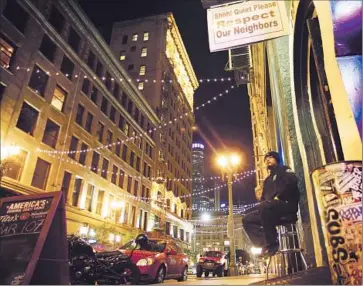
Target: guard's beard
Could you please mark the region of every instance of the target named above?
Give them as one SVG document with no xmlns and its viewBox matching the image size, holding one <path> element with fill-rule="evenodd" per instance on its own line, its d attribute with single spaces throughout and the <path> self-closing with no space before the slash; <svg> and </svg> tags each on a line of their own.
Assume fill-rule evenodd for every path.
<svg viewBox="0 0 363 286">
<path fill-rule="evenodd" d="M 271 171 L 271 170 L 275 169 L 278 165 L 269 165 L 268 167 L 267 165 L 267 169 Z"/>
</svg>

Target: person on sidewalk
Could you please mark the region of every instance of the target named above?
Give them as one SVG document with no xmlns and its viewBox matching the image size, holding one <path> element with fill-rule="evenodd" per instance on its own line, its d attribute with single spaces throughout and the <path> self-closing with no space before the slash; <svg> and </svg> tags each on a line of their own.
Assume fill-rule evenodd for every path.
<svg viewBox="0 0 363 286">
<path fill-rule="evenodd" d="M 266 154 L 264 158 L 266 166 L 270 173 L 268 177 L 264 180 L 261 201 L 258 205 L 256 210 L 248 214 L 243 217 L 243 225 L 253 244 L 258 247 L 263 247 L 262 256 L 271 256 L 275 254 L 279 247 L 277 236 L 276 226 L 280 224 L 281 218 L 290 215 L 296 214 L 298 210 L 298 204 L 300 196 L 297 184 L 298 180 L 294 172 L 288 166 L 280 165 L 280 158 L 277 152 L 271 151 Z"/>
</svg>

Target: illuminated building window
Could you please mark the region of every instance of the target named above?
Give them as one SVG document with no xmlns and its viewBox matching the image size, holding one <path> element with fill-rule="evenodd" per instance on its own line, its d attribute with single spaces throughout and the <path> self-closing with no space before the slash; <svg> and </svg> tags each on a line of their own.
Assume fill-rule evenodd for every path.
<svg viewBox="0 0 363 286">
<path fill-rule="evenodd" d="M 145 47 L 143 47 L 141 51 L 141 57 L 146 57 L 147 55 L 147 48 Z"/>
<path fill-rule="evenodd" d="M 102 209 L 104 198 L 105 191 L 101 190 L 98 193 L 97 199 L 96 210 L 96 214 L 101 215 L 102 213 Z"/>
<path fill-rule="evenodd" d="M 136 34 L 133 34 L 132 39 L 132 41 L 137 41 L 138 39 L 138 34 L 134 33 Z"/>
<path fill-rule="evenodd" d="M 140 75 L 145 75 L 146 71 L 146 67 L 147 66 L 144 65 L 140 66 L 139 76 Z"/>
<path fill-rule="evenodd" d="M 85 210 L 92 212 L 93 201 L 94 199 L 94 194 L 95 186 L 90 184 L 88 184 L 87 193 L 86 193 Z"/>
<path fill-rule="evenodd" d="M 139 82 L 138 84 L 138 88 L 139 90 L 143 90 L 144 88 L 144 82 Z"/>
<path fill-rule="evenodd" d="M 146 41 L 150 40 L 149 39 L 149 32 L 144 32 L 143 40 Z"/>
<path fill-rule="evenodd" d="M 60 111 L 64 111 L 63 110 L 64 103 L 67 95 L 67 93 L 63 88 L 58 85 L 57 85 L 54 91 L 53 97 L 52 100 L 51 105 Z"/>
</svg>

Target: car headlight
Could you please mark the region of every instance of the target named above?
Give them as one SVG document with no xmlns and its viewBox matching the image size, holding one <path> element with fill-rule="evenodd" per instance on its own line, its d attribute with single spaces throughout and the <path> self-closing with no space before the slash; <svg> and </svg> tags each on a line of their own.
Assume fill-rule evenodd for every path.
<svg viewBox="0 0 363 286">
<path fill-rule="evenodd" d="M 136 265 L 139 266 L 149 266 L 153 264 L 154 263 L 154 259 L 152 258 L 148 258 L 144 259 L 140 259 L 137 263 Z"/>
</svg>

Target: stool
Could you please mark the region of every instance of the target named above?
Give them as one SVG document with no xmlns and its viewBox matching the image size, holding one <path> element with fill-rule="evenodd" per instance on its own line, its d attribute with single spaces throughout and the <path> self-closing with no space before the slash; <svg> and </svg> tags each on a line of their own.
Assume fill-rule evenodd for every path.
<svg viewBox="0 0 363 286">
<path fill-rule="evenodd" d="M 298 229 L 296 225 L 297 219 L 297 214 L 293 214 L 281 218 L 278 226 L 277 227 L 279 245 L 279 249 L 276 254 L 268 259 L 268 263 L 266 269 L 266 281 L 268 280 L 269 270 L 272 258 L 277 255 L 281 255 L 282 268 L 280 268 L 279 275 L 280 276 L 293 273 L 304 270 L 308 269 L 305 258 L 303 254 L 303 250 L 300 246 L 299 233 Z M 302 264 L 300 268 L 298 264 Z M 295 259 L 293 262 L 293 256 Z"/>
</svg>

